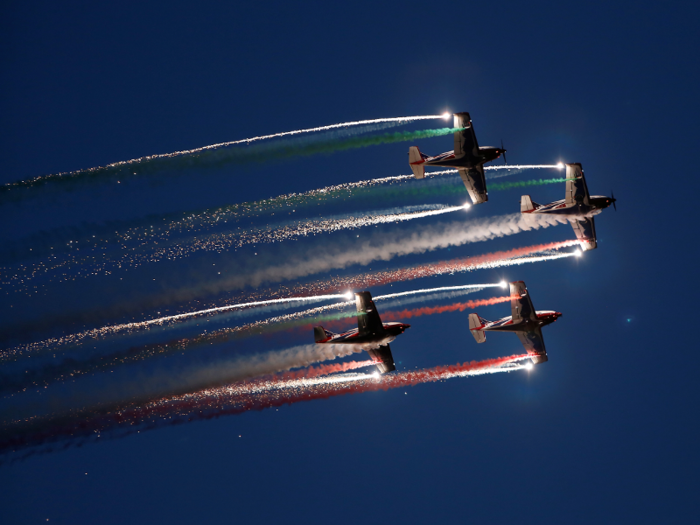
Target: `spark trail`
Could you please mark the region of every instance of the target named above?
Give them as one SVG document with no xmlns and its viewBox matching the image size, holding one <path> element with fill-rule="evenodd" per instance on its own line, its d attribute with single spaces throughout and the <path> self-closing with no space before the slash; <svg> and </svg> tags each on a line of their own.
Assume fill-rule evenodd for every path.
<svg viewBox="0 0 700 525">
<path fill-rule="evenodd" d="M 63 442 L 67 446 L 98 437 L 119 437 L 127 434 L 190 421 L 202 420 L 319 399 L 326 399 L 342 395 L 409 387 L 455 378 L 514 371 L 526 368 L 521 362 L 529 358 L 527 354 L 512 356 L 391 374 L 380 377 L 364 374 L 348 374 L 306 379 L 292 379 L 276 378 L 269 381 L 246 382 L 175 396 L 170 396 L 143 404 L 137 404 L 110 411 L 96 411 L 18 422 L 7 425 L 0 432 L 0 453 L 8 454 L 13 453 L 20 454 L 28 449 Z M 23 458 L 16 455 L 13 460 Z"/>
<path fill-rule="evenodd" d="M 45 231 L 17 241 L 9 241 L 0 255 L 0 281 L 7 286 L 19 286 L 23 291 L 35 277 L 54 273 L 67 266 L 76 264 L 85 258 L 85 250 L 97 252 L 101 262 L 106 250 L 115 249 L 124 257 L 124 251 L 147 250 L 164 243 L 191 244 L 202 238 L 205 246 L 216 246 L 215 237 L 198 236 L 193 234 L 236 223 L 240 220 L 282 211 L 291 211 L 340 199 L 357 198 L 366 202 L 369 197 L 384 202 L 390 199 L 405 200 L 411 196 L 446 195 L 464 192 L 456 170 L 444 170 L 426 173 L 426 180 L 418 181 L 411 175 L 388 177 L 330 186 L 297 194 L 287 194 L 272 198 L 191 212 L 182 212 L 150 216 L 123 223 L 111 223 L 105 226 L 89 225 Z M 490 166 L 487 170 L 507 171 L 506 175 L 486 173 L 488 178 L 512 175 L 511 169 L 557 168 L 551 165 L 523 165 L 519 166 Z M 530 181 L 513 185 L 490 185 L 489 189 L 499 190 L 536 184 Z M 14 268 L 6 266 L 15 260 L 34 259 L 32 263 Z M 87 275 L 99 274 L 103 266 L 95 266 Z M 540 184 L 545 184 L 566 179 L 541 179 Z M 148 257 L 141 255 L 132 263 L 138 265 Z M 456 177 L 439 177 L 446 174 Z"/>
<path fill-rule="evenodd" d="M 170 153 L 147 156 L 87 169 L 40 176 L 29 179 L 17 181 L 0 186 L 0 196 L 13 190 L 41 186 L 51 182 L 60 182 L 84 180 L 98 180 L 107 176 L 118 176 L 145 175 L 165 170 L 184 169 L 195 167 L 219 167 L 233 161 L 255 161 L 326 153 L 370 146 L 447 135 L 462 128 L 440 128 L 436 129 L 362 137 L 336 138 L 330 137 L 324 141 L 312 141 L 276 144 L 266 148 L 236 147 L 245 144 L 266 139 L 308 132 L 303 130 L 218 144 Z M 353 124 L 341 124 L 327 129 L 334 129 Z M 312 131 L 323 131 L 321 127 Z"/>
<path fill-rule="evenodd" d="M 156 263 L 164 260 L 173 261 L 204 252 L 220 253 L 251 244 L 264 244 L 295 240 L 300 237 L 305 237 L 342 230 L 362 228 L 374 225 L 397 223 L 464 210 L 467 206 L 423 205 L 403 207 L 392 210 L 384 210 L 348 217 L 297 221 L 285 224 L 275 224 L 262 227 L 197 236 L 191 238 L 166 240 L 155 243 L 143 243 L 135 247 L 124 245 L 112 256 L 103 249 L 92 249 L 84 247 L 82 251 L 68 254 L 61 260 L 55 255 L 49 265 L 42 263 L 31 267 L 23 265 L 13 270 L 1 269 L 6 276 L 0 282 L 8 286 L 17 285 L 14 291 L 22 291 L 31 286 L 38 275 L 52 282 L 62 282 L 76 279 L 75 275 L 64 271 L 79 265 L 86 270 L 80 273 L 79 277 L 90 277 L 127 268 L 135 268 L 148 263 Z"/>
<path fill-rule="evenodd" d="M 571 240 L 529 246 L 475 256 L 401 268 L 395 270 L 371 272 L 348 277 L 341 277 L 298 286 L 288 289 L 287 293 L 298 295 L 321 295 L 340 290 L 363 289 L 427 277 L 541 262 L 577 256 L 575 252 L 561 253 L 551 253 L 565 248 L 578 245 L 578 241 Z M 297 314 L 291 314 L 287 317 L 277 317 L 238 327 L 229 328 L 192 338 L 171 341 L 166 344 L 150 345 L 137 351 L 135 359 L 140 360 L 144 355 L 151 356 L 180 351 L 203 344 L 224 342 L 236 337 L 242 332 L 254 333 L 269 324 L 285 322 L 297 318 Z M 16 360 L 25 355 L 52 351 L 59 346 L 81 344 L 84 340 L 97 339 L 122 330 L 147 328 L 148 321 L 103 327 L 56 338 L 52 338 L 3 350 L 0 354 L 0 362 Z M 185 313 L 185 315 L 201 315 L 205 311 L 214 311 L 218 308 L 226 308 L 235 304 L 222 307 L 217 307 Z M 324 310 L 309 310 L 303 315 L 314 315 Z M 160 324 L 162 318 L 150 320 L 150 324 Z M 129 360 L 133 357 L 130 352 L 126 357 L 119 358 Z"/>
<path fill-rule="evenodd" d="M 68 344 L 75 344 L 86 338 L 95 339 L 120 332 L 146 329 L 154 325 L 158 326 L 175 321 L 238 309 L 288 303 L 304 303 L 337 299 L 347 299 L 347 295 L 331 294 L 302 297 L 290 297 L 247 302 L 227 305 L 156 318 L 140 322 L 124 323 L 116 325 L 106 326 L 58 338 L 47 339 L 42 342 L 6 350 L 0 353 L 1 360 L 5 360 L 14 355 L 18 355 L 30 348 L 37 348 L 37 346 L 58 346 Z"/>
</svg>

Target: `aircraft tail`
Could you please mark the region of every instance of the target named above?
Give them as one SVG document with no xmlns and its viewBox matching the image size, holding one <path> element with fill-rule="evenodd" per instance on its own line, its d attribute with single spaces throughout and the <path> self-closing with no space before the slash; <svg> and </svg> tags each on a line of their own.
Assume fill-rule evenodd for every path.
<svg viewBox="0 0 700 525">
<path fill-rule="evenodd" d="M 474 337 L 477 343 L 482 343 L 486 341 L 485 333 L 480 329 L 487 323 L 478 314 L 474 313 L 469 314 L 469 325 L 470 331 Z"/>
<path fill-rule="evenodd" d="M 421 153 L 417 146 L 411 146 L 409 149 L 409 163 L 414 175 L 418 179 L 423 179 L 425 175 L 424 165 L 425 159 L 429 157 Z"/>
<path fill-rule="evenodd" d="M 541 205 L 532 201 L 531 197 L 528 195 L 522 195 L 521 198 L 521 213 L 528 213 L 533 211 L 540 207 Z"/>
<path fill-rule="evenodd" d="M 531 357 L 531 361 L 533 365 L 537 365 L 545 362 L 548 361 L 548 357 L 546 353 L 542 354 L 538 354 Z"/>
<path fill-rule="evenodd" d="M 325 329 L 321 326 L 315 326 L 314 331 L 315 343 L 322 343 L 327 341 L 332 338 L 336 334 Z"/>
</svg>

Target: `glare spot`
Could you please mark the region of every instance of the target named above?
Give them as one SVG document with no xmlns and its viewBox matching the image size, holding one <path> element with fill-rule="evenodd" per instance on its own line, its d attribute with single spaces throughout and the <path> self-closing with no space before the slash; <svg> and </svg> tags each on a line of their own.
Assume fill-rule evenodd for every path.
<svg viewBox="0 0 700 525">
<path fill-rule="evenodd" d="M 446 112 L 442 114 L 442 118 L 445 120 L 449 120 L 452 115 L 448 112 Z"/>
<path fill-rule="evenodd" d="M 565 167 L 564 163 L 560 162 L 558 162 L 556 166 L 559 169 L 563 169 Z"/>
<path fill-rule="evenodd" d="M 354 296 L 354 293 L 351 291 L 347 291 L 344 295 L 348 300 L 352 300 Z"/>
<path fill-rule="evenodd" d="M 528 371 L 532 370 L 534 366 L 532 362 L 530 362 L 526 364 L 525 367 Z"/>
<path fill-rule="evenodd" d="M 577 249 L 574 253 L 575 253 L 576 257 L 581 257 L 583 253 L 581 249 Z"/>
<path fill-rule="evenodd" d="M 508 284 L 506 281 L 501 281 L 498 283 L 501 288 L 507 288 Z"/>
</svg>

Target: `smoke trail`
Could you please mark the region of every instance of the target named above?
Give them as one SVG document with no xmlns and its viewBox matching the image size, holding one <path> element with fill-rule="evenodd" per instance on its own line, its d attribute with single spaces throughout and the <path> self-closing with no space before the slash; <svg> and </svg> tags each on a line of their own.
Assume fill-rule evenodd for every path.
<svg viewBox="0 0 700 525">
<path fill-rule="evenodd" d="M 288 293 L 321 295 L 340 289 L 366 289 L 393 283 L 446 274 L 548 261 L 575 256 L 576 252 L 564 253 L 546 253 L 577 245 L 579 241 L 563 241 L 529 246 L 464 258 L 407 267 L 394 270 L 370 272 L 354 276 L 321 281 L 315 283 L 300 285 L 289 289 Z M 227 328 L 193 338 L 175 340 L 164 344 L 149 345 L 114 357 L 114 362 L 121 363 L 174 352 L 180 352 L 198 345 L 220 343 L 228 341 L 243 334 L 259 333 L 268 325 L 292 321 L 302 316 L 312 316 L 323 312 L 327 307 L 322 307 L 297 314 L 271 318 L 238 327 Z M 79 344 L 85 339 L 96 339 L 113 332 L 114 326 L 109 326 L 14 347 L 0 352 L 0 362 L 15 360 L 27 354 L 52 351 L 58 346 Z M 142 328 L 146 326 L 141 323 L 134 323 L 133 327 Z M 355 314 L 347 314 L 342 317 L 348 317 Z M 339 304 L 344 307 L 348 302 Z"/>
<path fill-rule="evenodd" d="M 489 299 L 475 300 L 443 306 L 429 307 L 423 307 L 410 310 L 405 310 L 397 312 L 386 312 L 382 315 L 382 319 L 386 321 L 393 321 L 433 314 L 458 311 L 462 312 L 466 309 L 473 309 L 482 306 L 492 305 L 510 301 L 511 296 L 505 296 L 501 297 L 494 297 Z"/>
<path fill-rule="evenodd" d="M 286 263 L 257 269 L 249 273 L 240 273 L 211 285 L 205 285 L 206 291 L 211 294 L 221 290 L 241 289 L 246 286 L 257 287 L 264 283 L 282 282 L 336 269 L 340 269 L 357 264 L 367 264 L 377 260 L 387 261 L 395 257 L 426 252 L 438 249 L 484 241 L 525 231 L 549 227 L 554 225 L 567 223 L 567 218 L 558 216 L 538 215 L 525 217 L 519 213 L 474 220 L 466 222 L 462 221 L 415 228 L 403 237 L 375 234 L 347 249 L 326 244 L 322 252 L 289 259 Z M 202 286 L 197 290 L 202 293 Z"/>
<path fill-rule="evenodd" d="M 451 184 L 458 180 L 457 170 L 426 172 L 426 180 L 418 181 L 411 174 L 374 179 L 331 186 L 301 193 L 287 194 L 272 198 L 191 212 L 181 212 L 150 216 L 125 222 L 111 222 L 105 225 L 88 225 L 80 227 L 67 227 L 35 234 L 25 239 L 7 242 L 0 257 L 0 263 L 7 264 L 15 260 L 27 258 L 49 257 L 49 261 L 36 262 L 28 271 L 17 271 L 10 268 L 0 268 L 11 278 L 2 284 L 9 285 L 11 280 L 20 281 L 38 274 L 54 271 L 76 259 L 79 254 L 74 251 L 79 247 L 103 252 L 113 243 L 119 244 L 121 248 L 134 244 L 138 247 L 148 246 L 156 240 L 160 243 L 169 240 L 176 243 L 175 237 L 185 233 L 189 238 L 194 233 L 216 226 L 221 227 L 241 217 L 249 218 L 282 210 L 294 210 L 339 199 L 356 198 L 406 199 L 411 194 L 424 196 L 433 194 L 440 195 L 464 192 L 462 184 Z M 523 165 L 518 167 L 517 173 L 524 169 L 557 167 L 546 165 Z M 61 251 L 70 253 L 69 260 L 56 262 L 56 257 Z M 485 167 L 488 170 L 510 170 L 512 166 Z M 500 177 L 513 174 L 512 170 L 504 175 L 487 174 L 487 178 Z M 490 185 L 489 189 L 506 189 L 511 186 Z M 446 174 L 455 175 L 454 177 L 439 177 Z"/>
<path fill-rule="evenodd" d="M 507 190 L 508 189 L 533 186 L 557 183 L 559 183 L 568 181 L 576 179 L 559 178 L 554 179 L 536 179 L 525 181 L 510 182 L 502 183 L 490 184 L 488 188 L 490 192 L 491 191 Z"/>
<path fill-rule="evenodd" d="M 573 240 L 534 245 L 503 251 L 493 252 L 481 255 L 401 268 L 395 270 L 371 272 L 348 277 L 338 277 L 309 284 L 300 285 L 288 289 L 287 293 L 315 295 L 327 294 L 333 291 L 353 289 L 363 289 L 422 278 L 454 273 L 548 261 L 575 256 L 576 252 L 562 253 L 546 253 L 577 245 L 578 241 Z M 290 314 L 290 317 L 276 317 L 239 327 L 229 328 L 192 339 L 182 339 L 163 345 L 151 345 L 139 352 L 154 355 L 182 350 L 200 344 L 227 341 L 241 332 L 251 332 L 271 323 L 282 322 L 296 318 L 298 314 Z M 65 336 L 17 346 L 0 352 L 0 362 L 19 359 L 23 355 L 49 351 L 61 345 L 78 344 L 88 338 L 96 339 L 113 332 L 113 327 L 108 326 Z M 308 315 L 322 313 L 321 308 L 307 311 Z M 133 323 L 134 327 L 142 328 L 147 325 L 140 323 Z"/>
<path fill-rule="evenodd" d="M 220 167 L 231 162 L 239 161 L 260 161 L 335 152 L 364 147 L 448 135 L 464 128 L 440 128 L 403 133 L 399 132 L 367 137 L 332 138 L 325 141 L 311 141 L 275 144 L 270 147 L 256 148 L 235 146 L 258 139 L 231 142 L 171 153 L 143 157 L 114 163 L 104 166 L 69 172 L 40 176 L 10 183 L 0 186 L 0 196 L 14 190 L 41 186 L 51 182 L 61 182 L 85 180 L 99 180 L 105 177 L 144 175 L 170 170 L 183 169 L 194 167 Z"/>
<path fill-rule="evenodd" d="M 323 399 L 343 395 L 417 386 L 424 383 L 442 381 L 447 379 L 519 370 L 527 367 L 519 362 L 529 358 L 528 353 L 512 356 L 407 372 L 398 372 L 379 377 L 363 374 L 349 374 L 319 378 L 290 380 L 276 379 L 265 382 L 241 383 L 162 399 L 141 405 L 137 404 L 113 411 L 74 414 L 67 416 L 16 422 L 5 427 L 0 434 L 0 452 L 5 454 L 62 441 L 69 445 L 78 443 L 90 437 L 117 437 L 131 433 L 189 421 L 202 420 L 319 399 Z"/>
<path fill-rule="evenodd" d="M 397 208 L 373 212 L 342 218 L 331 218 L 320 220 L 295 221 L 284 225 L 276 224 L 239 231 L 219 233 L 193 237 L 185 240 L 179 239 L 154 243 L 158 247 L 153 249 L 151 245 L 143 243 L 139 246 L 132 248 L 123 245 L 114 257 L 107 254 L 103 248 L 91 249 L 69 254 L 61 261 L 55 255 L 49 266 L 43 262 L 31 266 L 23 264 L 18 268 L 7 272 L 1 283 L 9 287 L 16 283 L 21 284 L 13 290 L 20 291 L 30 288 L 35 278 L 50 276 L 49 282 L 63 282 L 77 278 L 74 274 L 65 273 L 65 269 L 80 265 L 89 270 L 78 275 L 84 278 L 101 275 L 108 271 L 113 272 L 125 268 L 132 268 L 165 260 L 172 261 L 188 257 L 203 252 L 215 252 L 220 253 L 251 244 L 266 244 L 294 240 L 298 238 L 348 229 L 354 229 L 376 225 L 402 222 L 464 210 L 465 206 L 448 206 L 439 204 Z M 139 253 L 139 248 L 149 248 L 148 253 Z M 397 209 L 406 210 L 397 213 Z M 6 268 L 0 268 L 5 274 Z"/>
<path fill-rule="evenodd" d="M 464 258 L 460 258 L 422 265 L 411 266 L 394 270 L 371 272 L 349 277 L 340 277 L 307 285 L 301 285 L 294 288 L 294 293 L 323 293 L 327 290 L 350 289 L 360 288 L 364 289 L 393 283 L 446 274 L 515 265 L 531 262 L 536 262 L 574 256 L 575 252 L 534 257 L 532 255 L 578 245 L 579 241 L 571 240 L 529 246 Z"/>
<path fill-rule="evenodd" d="M 233 304 L 156 318 L 140 322 L 124 323 L 117 325 L 106 326 L 62 337 L 49 339 L 33 344 L 2 351 L 1 355 L 3 360 L 36 345 L 45 346 L 55 346 L 69 344 L 75 344 L 86 338 L 97 338 L 124 331 L 132 331 L 147 328 L 154 325 L 158 326 L 175 321 L 238 309 L 285 303 L 305 303 L 335 299 L 347 299 L 347 295 L 331 294 L 303 297 L 290 297 Z"/>
<path fill-rule="evenodd" d="M 200 364 L 190 365 L 186 369 L 158 368 L 148 373 L 142 371 L 136 376 L 126 373 L 119 376 L 105 376 L 96 390 L 94 382 L 70 384 L 70 396 L 51 396 L 52 390 L 45 391 L 51 398 L 50 407 L 51 413 L 98 410 L 103 411 L 112 410 L 126 403 L 143 403 L 163 396 L 177 395 L 202 389 L 214 388 L 222 385 L 308 366 L 315 363 L 331 360 L 365 351 L 367 345 L 341 344 L 310 344 L 301 345 L 278 351 L 270 351 L 247 356 L 220 359 Z M 16 402 L 12 416 L 13 420 L 37 415 L 37 406 L 23 406 L 20 402 Z M 77 406 L 76 401 L 83 405 Z"/>
</svg>

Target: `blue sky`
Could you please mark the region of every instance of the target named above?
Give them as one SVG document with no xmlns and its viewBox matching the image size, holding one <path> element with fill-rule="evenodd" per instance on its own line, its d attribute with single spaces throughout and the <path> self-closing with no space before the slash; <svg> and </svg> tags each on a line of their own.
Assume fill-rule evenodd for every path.
<svg viewBox="0 0 700 525">
<path fill-rule="evenodd" d="M 0 178 L 3 183 L 255 136 L 363 119 L 470 111 L 480 145 L 506 144 L 510 164 L 582 162 L 591 193 L 617 196 L 618 212 L 606 210 L 596 219 L 600 247 L 585 257 L 423 279 L 370 290 L 376 295 L 398 290 L 524 279 L 537 309 L 561 311 L 562 318 L 544 329 L 550 361 L 529 373 L 498 374 L 339 397 L 179 425 L 35 456 L 0 467 L 0 504 L 9 523 L 192 523 L 338 522 L 617 523 L 696 522 L 698 514 L 698 388 L 692 365 L 697 343 L 693 331 L 697 247 L 693 234 L 696 181 L 693 171 L 697 127 L 696 4 L 591 3 L 578 7 L 553 2 L 481 4 L 318 3 L 217 6 L 175 2 L 150 5 L 29 2 L 3 6 L 0 27 L 3 66 Z M 39 189 L 27 199 L 0 203 L 2 257 L 7 260 L 13 242 L 62 226 L 75 233 L 163 214 L 200 210 L 344 183 L 409 173 L 406 142 L 328 154 L 207 169 L 197 166 L 174 173 L 74 187 Z M 4 286 L 1 308 L 2 348 L 106 324 L 149 318 L 162 308 L 183 311 L 245 294 L 235 290 L 216 295 L 200 291 L 219 277 L 203 269 L 210 263 L 233 268 L 318 253 L 337 243 L 360 243 L 354 235 L 404 236 L 423 226 L 457 219 L 453 216 L 348 232 L 144 266 L 134 272 L 47 284 L 29 295 Z M 521 350 L 515 336 L 494 334 L 481 346 L 467 333 L 467 311 L 417 317 L 391 347 L 402 368 L 420 368 L 514 354 Z M 568 225 L 333 271 L 344 276 L 574 238 Z M 195 364 L 312 342 L 311 335 L 293 331 L 239 341 L 197 353 Z M 465 221 L 516 212 L 521 192 L 544 204 L 563 197 L 563 183 L 491 193 L 489 202 L 464 213 Z M 422 202 L 414 196 L 410 203 L 354 200 L 322 213 L 353 213 Z M 162 372 L 159 363 L 127 367 L 115 372 L 138 383 Z M 452 149 L 450 136 L 417 142 L 427 154 Z M 185 285 L 201 292 L 185 300 L 154 301 Z M 96 373 L 81 392 L 122 384 Z M 67 390 L 33 394 L 48 407 L 71 394 Z M 488 320 L 508 315 L 507 304 L 478 308 Z M 466 200 L 466 192 L 424 202 L 452 205 Z M 502 180 L 558 176 L 559 171 L 533 171 Z M 386 131 L 442 127 L 441 121 L 428 121 Z M 13 397 L 0 400 L 4 418 L 17 407 Z M 131 342 L 117 339 L 109 348 L 118 352 Z M 487 290 L 463 300 L 498 295 Z"/>
</svg>

